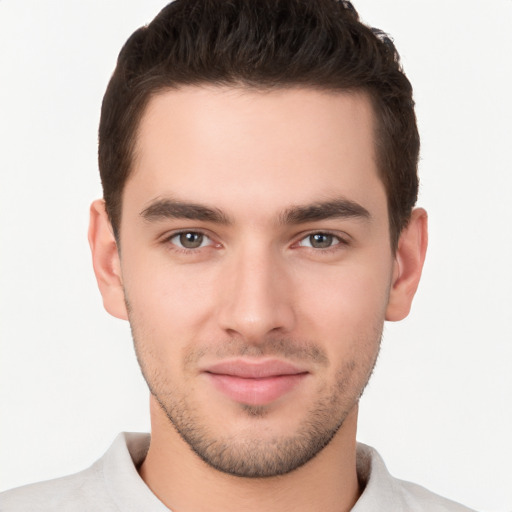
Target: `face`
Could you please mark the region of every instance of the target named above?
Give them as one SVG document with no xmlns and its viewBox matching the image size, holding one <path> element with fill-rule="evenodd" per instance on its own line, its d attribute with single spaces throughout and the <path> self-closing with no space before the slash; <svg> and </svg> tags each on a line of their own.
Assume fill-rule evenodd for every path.
<svg viewBox="0 0 512 512">
<path fill-rule="evenodd" d="M 148 385 L 170 424 L 201 458 L 217 469 L 241 476 L 268 476 L 286 473 L 305 463 L 326 446 L 355 406 L 369 378 L 377 356 L 395 268 L 390 242 L 386 195 L 375 164 L 372 110 L 366 96 L 299 89 L 265 92 L 228 88 L 188 88 L 159 94 L 152 99 L 141 122 L 133 170 L 124 190 L 120 240 L 120 275 L 139 362 Z"/>
</svg>

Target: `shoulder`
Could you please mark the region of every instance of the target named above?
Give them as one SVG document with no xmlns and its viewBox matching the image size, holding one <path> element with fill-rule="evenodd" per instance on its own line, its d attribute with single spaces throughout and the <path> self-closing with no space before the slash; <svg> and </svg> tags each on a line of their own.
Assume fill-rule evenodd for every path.
<svg viewBox="0 0 512 512">
<path fill-rule="evenodd" d="M 75 474 L 51 480 L 23 486 L 0 494 L 0 511 L 5 512 L 26 511 L 57 512 L 66 510 L 75 512 L 98 509 L 103 505 L 108 494 L 101 472 L 101 464 L 96 464 L 89 468 Z"/>
<path fill-rule="evenodd" d="M 408 510 L 420 510 L 440 512 L 476 512 L 471 509 L 463 505 L 438 495 L 419 485 L 406 481 L 395 479 L 395 485 L 399 488 L 402 499 Z"/>
<path fill-rule="evenodd" d="M 398 512 L 475 512 L 460 504 L 438 495 L 416 484 L 394 478 L 388 471 L 382 459 L 376 450 L 359 442 L 357 450 L 357 465 L 358 477 L 365 489 L 352 512 L 386 511 Z"/>
<path fill-rule="evenodd" d="M 149 434 L 123 433 L 118 436 L 105 454 L 88 469 L 75 474 L 56 479 L 24 486 L 0 494 L 0 512 L 16 512 L 20 511 L 41 512 L 89 512 L 93 510 L 111 511 L 126 510 L 161 510 L 159 503 L 138 475 L 137 468 L 144 458 L 149 444 Z"/>
</svg>

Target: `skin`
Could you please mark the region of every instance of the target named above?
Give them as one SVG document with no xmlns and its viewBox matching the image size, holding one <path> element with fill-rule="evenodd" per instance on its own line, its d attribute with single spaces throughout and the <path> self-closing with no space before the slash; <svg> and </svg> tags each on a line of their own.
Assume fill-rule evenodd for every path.
<svg viewBox="0 0 512 512">
<path fill-rule="evenodd" d="M 261 92 L 239 88 L 205 86 L 162 92 L 151 100 L 140 124 L 133 171 L 124 189 L 119 251 L 100 199 L 91 206 L 90 240 L 94 266 L 106 310 L 117 317 L 130 320 L 138 358 L 151 391 L 152 440 L 147 457 L 140 469 L 141 476 L 163 503 L 177 512 L 192 510 L 350 510 L 360 494 L 355 462 L 357 403 L 376 362 L 384 320 L 398 321 L 407 315 L 420 278 L 427 242 L 426 212 L 415 210 L 395 252 L 391 249 L 385 189 L 377 174 L 373 139 L 374 119 L 369 100 L 362 94 L 330 93 L 301 88 Z M 221 392 L 205 370 L 222 361 L 232 360 L 255 363 L 277 360 L 298 366 L 305 376 L 283 394 L 263 403 L 247 403 Z M 184 232 L 199 244 L 197 248 L 183 248 Z"/>
</svg>

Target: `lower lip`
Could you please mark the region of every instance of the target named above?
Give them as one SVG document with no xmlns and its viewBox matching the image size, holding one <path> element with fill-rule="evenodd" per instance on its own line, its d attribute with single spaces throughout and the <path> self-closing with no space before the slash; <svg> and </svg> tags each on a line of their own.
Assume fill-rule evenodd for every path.
<svg viewBox="0 0 512 512">
<path fill-rule="evenodd" d="M 222 374 L 206 373 L 217 389 L 236 402 L 254 406 L 259 405 L 266 405 L 278 399 L 293 390 L 306 377 L 306 373 L 287 375 L 281 375 L 262 378 L 244 378 Z"/>
</svg>

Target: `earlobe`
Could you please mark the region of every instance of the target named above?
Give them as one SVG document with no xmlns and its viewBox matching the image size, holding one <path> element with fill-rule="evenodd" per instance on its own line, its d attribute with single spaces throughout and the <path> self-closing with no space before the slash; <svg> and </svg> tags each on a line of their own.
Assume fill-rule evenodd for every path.
<svg viewBox="0 0 512 512">
<path fill-rule="evenodd" d="M 386 313 L 386 321 L 399 321 L 406 317 L 410 311 L 411 305 L 419 283 L 425 258 L 428 242 L 427 214 L 425 210 L 418 208 L 412 211 L 411 220 L 401 233 L 395 258 L 395 264 L 388 305 Z"/>
<path fill-rule="evenodd" d="M 94 270 L 99 288 L 103 299 L 103 303 L 106 310 L 115 317 L 126 320 L 128 318 L 125 304 L 120 259 L 117 243 L 115 239 L 111 225 L 106 212 L 104 200 L 100 199 L 93 202 L 90 208 L 90 220 L 88 238 L 92 254 L 93 264 Z"/>
</svg>

